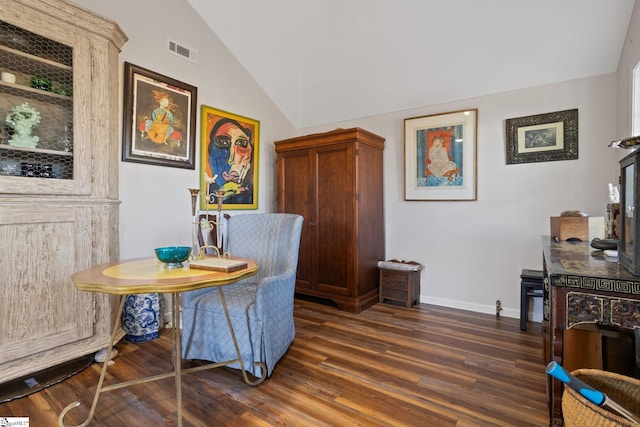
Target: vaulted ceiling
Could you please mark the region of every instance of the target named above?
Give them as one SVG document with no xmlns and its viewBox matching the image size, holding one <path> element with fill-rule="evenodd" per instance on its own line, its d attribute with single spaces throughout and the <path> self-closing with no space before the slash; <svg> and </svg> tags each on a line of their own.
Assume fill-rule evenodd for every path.
<svg viewBox="0 0 640 427">
<path fill-rule="evenodd" d="M 635 0 L 232 0 L 187 0 L 294 125 L 299 128 L 386 113 L 602 74 L 616 71 Z"/>
</svg>

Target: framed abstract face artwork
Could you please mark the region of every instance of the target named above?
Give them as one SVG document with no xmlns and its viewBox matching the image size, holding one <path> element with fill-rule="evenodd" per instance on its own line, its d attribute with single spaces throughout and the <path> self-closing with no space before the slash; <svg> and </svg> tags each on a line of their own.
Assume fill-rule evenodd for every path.
<svg viewBox="0 0 640 427">
<path fill-rule="evenodd" d="M 405 200 L 442 201 L 460 200 L 473 201 L 477 199 L 476 193 L 477 183 L 476 158 L 477 108 L 460 111 L 405 119 Z"/>
<path fill-rule="evenodd" d="M 259 151 L 260 121 L 203 105 L 201 105 L 201 135 L 200 152 L 201 156 L 200 187 L 201 201 L 200 205 L 201 210 L 217 209 L 218 202 L 222 202 L 222 208 L 231 210 L 238 209 L 258 209 L 258 183 Z"/>
</svg>

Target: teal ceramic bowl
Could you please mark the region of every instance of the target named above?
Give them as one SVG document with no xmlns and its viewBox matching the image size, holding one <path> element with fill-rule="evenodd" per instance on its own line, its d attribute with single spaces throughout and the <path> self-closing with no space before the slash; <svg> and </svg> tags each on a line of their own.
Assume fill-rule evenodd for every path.
<svg viewBox="0 0 640 427">
<path fill-rule="evenodd" d="M 156 256 L 158 260 L 165 264 L 165 267 L 170 268 L 175 268 L 184 266 L 182 263 L 188 259 L 191 253 L 192 248 L 188 246 L 171 246 L 167 247 L 160 247 L 155 249 Z"/>
</svg>

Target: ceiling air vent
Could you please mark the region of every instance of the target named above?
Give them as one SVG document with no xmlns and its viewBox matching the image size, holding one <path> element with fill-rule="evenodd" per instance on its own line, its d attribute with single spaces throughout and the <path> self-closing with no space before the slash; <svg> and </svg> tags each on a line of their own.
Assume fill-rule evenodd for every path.
<svg viewBox="0 0 640 427">
<path fill-rule="evenodd" d="M 173 53 L 184 58 L 189 60 L 195 63 L 198 63 L 199 53 L 195 50 L 180 44 L 174 41 L 168 40 L 168 50 Z"/>
</svg>

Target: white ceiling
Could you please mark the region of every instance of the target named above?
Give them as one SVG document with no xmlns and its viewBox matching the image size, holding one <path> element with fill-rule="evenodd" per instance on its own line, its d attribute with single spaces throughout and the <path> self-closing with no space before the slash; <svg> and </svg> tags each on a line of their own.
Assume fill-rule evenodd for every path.
<svg viewBox="0 0 640 427">
<path fill-rule="evenodd" d="M 616 71 L 635 0 L 198 0 L 187 0 L 294 125 L 299 128 L 403 110 L 556 82 L 597 75 Z"/>
</svg>

